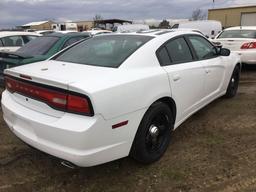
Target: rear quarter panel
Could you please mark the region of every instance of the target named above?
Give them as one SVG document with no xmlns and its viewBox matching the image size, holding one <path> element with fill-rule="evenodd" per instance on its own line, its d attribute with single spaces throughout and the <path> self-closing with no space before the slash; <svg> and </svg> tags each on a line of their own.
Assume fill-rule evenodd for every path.
<svg viewBox="0 0 256 192">
<path fill-rule="evenodd" d="M 112 74 L 112 77 L 106 78 L 102 77 L 101 81 L 91 82 L 91 86 L 95 85 L 95 87 L 102 87 L 96 90 L 84 91 L 85 90 L 89 90 L 84 83 L 84 86 L 73 83 L 68 86 L 70 90 L 79 92 L 88 95 L 91 100 L 94 110 L 94 114 L 100 114 L 106 119 L 110 119 L 130 113 L 143 109 L 147 108 L 154 102 L 160 98 L 167 96 L 171 96 L 169 84 L 168 77 L 165 71 L 160 67 L 152 67 L 140 69 L 126 70 L 117 70 L 115 74 Z M 80 86 L 80 89 L 75 88 Z"/>
</svg>

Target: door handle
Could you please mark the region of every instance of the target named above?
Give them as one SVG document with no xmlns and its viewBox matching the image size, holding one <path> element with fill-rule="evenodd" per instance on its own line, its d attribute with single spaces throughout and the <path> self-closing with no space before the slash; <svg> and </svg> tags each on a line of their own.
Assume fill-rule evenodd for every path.
<svg viewBox="0 0 256 192">
<path fill-rule="evenodd" d="M 180 75 L 177 74 L 173 76 L 173 81 L 177 81 L 181 79 Z"/>
</svg>

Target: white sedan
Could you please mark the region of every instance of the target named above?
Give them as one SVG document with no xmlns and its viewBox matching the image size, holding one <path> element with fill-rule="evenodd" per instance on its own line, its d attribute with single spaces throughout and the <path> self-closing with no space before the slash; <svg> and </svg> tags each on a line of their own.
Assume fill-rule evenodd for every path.
<svg viewBox="0 0 256 192">
<path fill-rule="evenodd" d="M 229 49 L 233 52 L 236 53 L 241 56 L 241 59 L 242 63 L 249 64 L 256 64 L 256 27 L 252 26 L 240 26 L 238 27 L 234 27 L 228 28 L 223 31 L 218 35 L 214 41 L 216 43 L 218 43 L 224 47 Z"/>
<path fill-rule="evenodd" d="M 17 50 L 21 47 L 27 43 L 31 40 L 36 38 L 42 35 L 32 32 L 28 32 L 10 31 L 2 31 L 4 32 L 0 32 L 0 51 L 7 52 L 12 52 Z"/>
<path fill-rule="evenodd" d="M 84 32 L 91 34 L 93 36 L 99 35 L 112 33 L 112 31 L 106 30 L 96 29 L 98 30 L 95 29 L 93 30 L 89 30 Z"/>
<path fill-rule="evenodd" d="M 186 31 L 168 31 L 155 30 L 128 34 L 119 34 L 101 35 L 82 42 L 63 51 L 47 61 L 27 65 L 5 70 L 5 77 L 6 89 L 2 95 L 2 107 L 4 120 L 15 135 L 33 147 L 64 160 L 64 164 L 69 166 L 73 164 L 84 167 L 97 165 L 130 155 L 139 162 L 150 163 L 157 161 L 165 153 L 171 138 L 171 132 L 194 113 L 215 99 L 222 96 L 231 97 L 235 96 L 237 91 L 241 66 L 239 57 L 226 49 L 217 49 L 204 37 L 198 33 Z"/>
</svg>

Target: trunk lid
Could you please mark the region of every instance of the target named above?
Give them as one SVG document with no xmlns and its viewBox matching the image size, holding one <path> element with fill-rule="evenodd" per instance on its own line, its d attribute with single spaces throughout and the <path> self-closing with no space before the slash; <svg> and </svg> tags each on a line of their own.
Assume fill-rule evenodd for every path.
<svg viewBox="0 0 256 192">
<path fill-rule="evenodd" d="M 114 82 L 112 77 L 116 76 L 113 75 L 117 69 L 84 65 L 78 64 L 68 63 L 57 61 L 44 61 L 42 62 L 34 63 L 5 70 L 5 74 L 25 80 L 40 84 L 62 89 L 76 92 L 88 96 L 91 100 L 91 94 L 99 89 L 103 89 L 112 84 L 108 81 Z M 12 94 L 12 96 L 15 101 L 25 106 L 26 107 L 42 113 L 54 116 L 61 116 L 65 112 L 59 112 L 52 109 L 44 103 L 40 102 L 35 102 L 34 100 L 28 99 L 19 94 Z"/>
<path fill-rule="evenodd" d="M 69 85 L 73 83 L 80 83 L 82 87 L 86 88 L 90 92 L 97 89 L 101 86 L 107 85 L 107 81 L 114 75 L 117 70 L 116 68 L 100 67 L 79 64 L 69 63 L 66 62 L 49 60 L 50 61 L 44 61 L 40 62 L 17 67 L 5 70 L 5 74 L 8 74 L 20 78 L 20 75 L 25 75 L 31 77 L 33 82 L 35 82 L 60 88 L 65 89 L 69 89 Z"/>
</svg>

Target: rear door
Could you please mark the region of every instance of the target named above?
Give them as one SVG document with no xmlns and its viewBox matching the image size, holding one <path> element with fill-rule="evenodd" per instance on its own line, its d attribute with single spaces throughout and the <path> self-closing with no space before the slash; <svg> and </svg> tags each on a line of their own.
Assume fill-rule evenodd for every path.
<svg viewBox="0 0 256 192">
<path fill-rule="evenodd" d="M 226 62 L 225 58 L 221 57 L 222 56 L 217 55 L 217 51 L 215 47 L 207 40 L 203 37 L 198 35 L 190 35 L 186 37 L 191 46 L 195 52 L 198 62 L 202 62 L 206 76 L 205 83 L 204 87 L 205 95 L 204 101 L 207 102 L 216 97 L 221 92 L 221 88 L 223 84 L 225 73 L 225 62 Z"/>
<path fill-rule="evenodd" d="M 177 115 L 176 119 L 178 125 L 180 123 L 195 111 L 201 106 L 201 101 L 204 96 L 204 88 L 205 74 L 204 67 L 203 63 L 194 61 L 194 57 L 184 37 L 182 36 L 172 39 L 161 47 L 157 52 L 158 57 L 161 64 L 168 74 L 173 99 L 175 100 L 177 108 Z"/>
</svg>

